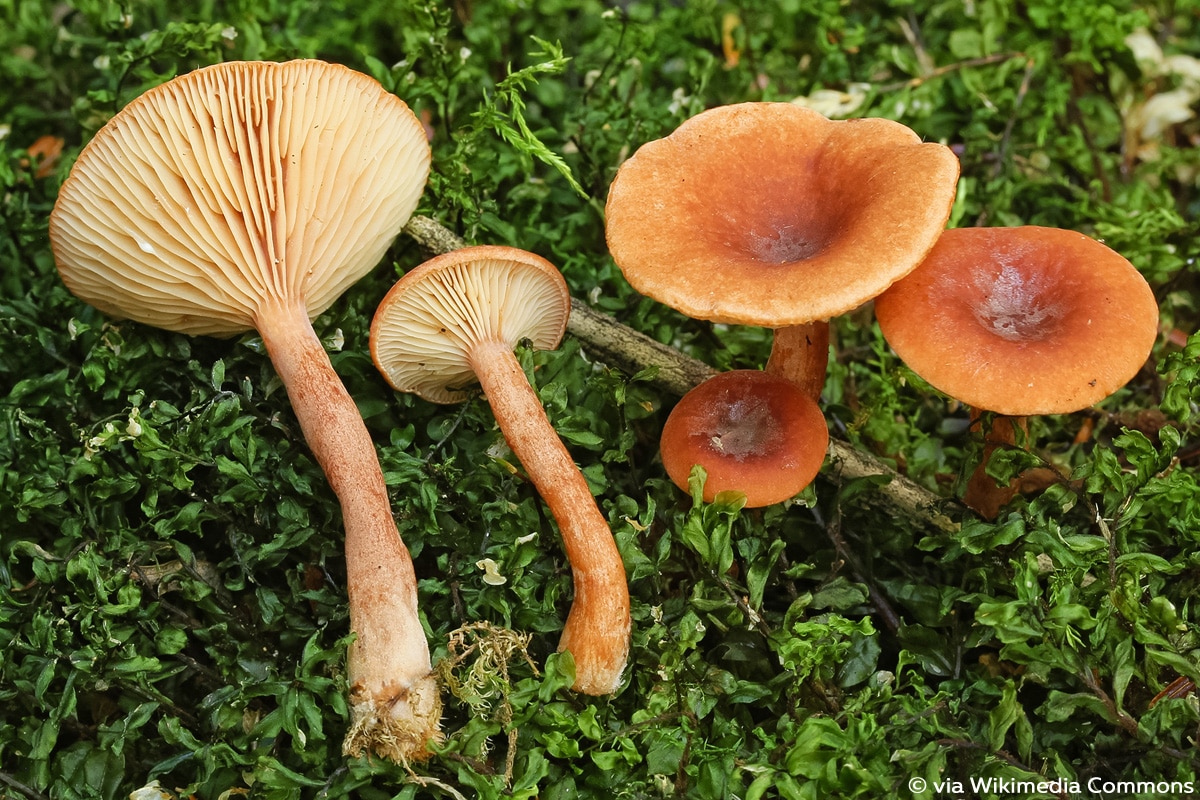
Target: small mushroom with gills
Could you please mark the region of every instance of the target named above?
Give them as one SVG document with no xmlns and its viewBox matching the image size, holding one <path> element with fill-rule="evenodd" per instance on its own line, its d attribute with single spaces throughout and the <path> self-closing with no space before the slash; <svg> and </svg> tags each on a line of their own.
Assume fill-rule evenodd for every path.
<svg viewBox="0 0 1200 800">
<path fill-rule="evenodd" d="M 919 267 L 876 299 L 875 312 L 884 337 L 900 358 L 933 387 L 979 411 L 992 411 L 1009 418 L 1075 412 L 1101 401 L 1131 380 L 1146 362 L 1158 335 L 1158 306 L 1148 282 L 1127 259 L 1100 242 L 1079 232 L 1038 226 L 970 228 L 947 230 Z M 987 477 L 981 464 L 963 502 L 991 519 L 1013 493 Z M 984 454 L 1014 441 L 1013 426 L 1021 420 L 997 418 Z"/>
<path fill-rule="evenodd" d="M 617 690 L 628 655 L 631 621 L 626 573 L 610 529 L 582 475 L 554 429 L 513 352 L 523 338 L 542 350 L 556 348 L 564 333 L 570 309 L 569 291 L 558 269 L 540 257 L 517 248 L 485 245 L 464 248 L 433 258 L 404 275 L 383 299 L 372 322 L 370 339 L 373 361 L 393 388 L 439 403 L 461 402 L 471 395 L 470 387 L 478 381 L 506 440 L 557 521 L 572 572 L 575 596 L 558 647 L 571 653 L 576 664 L 575 690 L 596 696 Z"/>
<path fill-rule="evenodd" d="M 185 334 L 231 336 L 257 330 L 283 383 L 305 438 L 340 502 L 345 530 L 346 575 L 353 642 L 348 653 L 352 722 L 343 748 L 351 755 L 368 748 L 399 762 L 427 757 L 427 741 L 438 738 L 441 702 L 417 605 L 417 584 L 410 554 L 398 534 L 374 444 L 354 402 L 332 366 L 310 322 L 378 263 L 418 202 L 429 171 L 430 151 L 419 121 L 406 104 L 369 77 L 342 66 L 314 60 L 285 62 L 228 62 L 187 73 L 142 94 L 111 119 L 81 153 L 62 189 L 50 218 L 50 240 L 62 281 L 76 296 L 110 315 Z"/>
<path fill-rule="evenodd" d="M 745 494 L 747 507 L 759 507 L 781 502 L 800 492 L 815 478 L 824 460 L 829 441 L 828 427 L 815 401 L 791 380 L 756 370 L 734 370 L 711 377 L 686 394 L 671 411 L 662 431 L 660 449 L 664 467 L 672 481 L 686 492 L 692 467 L 698 464 L 708 473 L 702 498 L 709 503 L 722 491 L 737 491 Z"/>
</svg>

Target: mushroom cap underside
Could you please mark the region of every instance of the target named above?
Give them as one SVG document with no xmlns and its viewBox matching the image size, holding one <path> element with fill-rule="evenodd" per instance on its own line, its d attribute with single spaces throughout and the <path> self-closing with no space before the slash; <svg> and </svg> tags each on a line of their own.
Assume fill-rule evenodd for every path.
<svg viewBox="0 0 1200 800">
<path fill-rule="evenodd" d="M 50 239 L 62 279 L 74 294 L 108 314 L 190 334 L 232 335 L 255 327 L 257 314 L 268 303 L 300 303 L 314 318 L 377 263 L 415 208 L 429 174 L 430 150 L 423 128 L 408 106 L 370 77 L 340 65 L 311 60 L 284 62 L 228 62 L 196 70 L 145 92 L 112 118 L 83 150 L 61 190 L 50 220 Z"/>
<path fill-rule="evenodd" d="M 1034 226 L 1006 228 L 970 228 L 947 230 L 921 266 L 875 300 L 875 312 L 885 338 L 904 362 L 939 391 L 977 408 L 1014 416 L 1074 412 L 1100 401 L 1132 379 L 1148 358 L 1158 333 L 1158 307 L 1150 286 L 1128 260 L 1100 242 L 1078 232 Z"/>
<path fill-rule="evenodd" d="M 611 254 L 634 288 L 692 317 L 711 321 L 780 327 L 825 320 L 864 304 L 916 266 L 946 226 L 955 194 L 960 164 L 951 150 L 941 144 L 923 143 L 910 128 L 886 119 L 830 120 L 814 111 L 787 103 L 761 102 L 718 107 L 694 116 L 667 137 L 645 144 L 619 168 L 607 201 L 606 237 Z"/>
<path fill-rule="evenodd" d="M 570 311 L 570 294 L 564 278 L 551 263 L 533 253 L 506 246 L 479 245 L 456 250 L 433 258 L 405 274 L 381 301 L 372 323 L 370 341 L 373 361 L 392 387 L 399 391 L 410 392 L 432 402 L 453 403 L 466 399 L 477 379 L 469 357 L 474 348 L 483 342 L 502 342 L 513 348 L 525 338 L 537 349 L 554 349 L 563 337 Z"/>
<path fill-rule="evenodd" d="M 814 479 L 824 461 L 829 443 L 828 427 L 816 403 L 796 385 L 784 378 L 755 370 L 736 370 L 712 376 L 685 395 L 675 406 L 664 425 L 660 445 L 663 466 L 674 483 L 686 492 L 692 467 L 699 463 L 708 473 L 702 498 L 710 503 L 720 491 L 740 491 L 746 495 L 748 506 L 759 507 L 784 501 L 801 491 Z"/>
</svg>

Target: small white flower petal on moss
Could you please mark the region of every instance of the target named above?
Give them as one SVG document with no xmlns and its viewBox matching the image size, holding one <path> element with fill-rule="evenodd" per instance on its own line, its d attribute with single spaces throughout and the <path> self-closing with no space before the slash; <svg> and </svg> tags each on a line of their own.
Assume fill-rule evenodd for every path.
<svg viewBox="0 0 1200 800">
<path fill-rule="evenodd" d="M 499 573 L 497 562 L 490 558 L 485 558 L 476 562 L 476 567 L 484 571 L 483 580 L 487 584 L 495 586 L 503 585 L 507 582 L 507 578 Z"/>
</svg>

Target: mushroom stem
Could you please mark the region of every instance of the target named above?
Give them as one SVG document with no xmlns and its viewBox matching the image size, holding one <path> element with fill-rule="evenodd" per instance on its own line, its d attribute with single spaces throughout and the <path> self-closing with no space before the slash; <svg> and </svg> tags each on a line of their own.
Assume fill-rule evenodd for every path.
<svg viewBox="0 0 1200 800">
<path fill-rule="evenodd" d="M 628 655 L 631 623 L 629 594 L 624 566 L 607 522 L 599 510 L 583 476 L 559 438 L 508 343 L 486 340 L 470 350 L 469 360 L 507 442 L 556 519 L 571 568 L 575 595 L 558 647 L 573 654 L 576 669 L 575 690 L 592 695 L 612 694 L 618 686 Z"/>
<path fill-rule="evenodd" d="M 439 738 L 441 703 L 437 683 L 432 675 L 429 648 L 418 614 L 416 577 L 411 557 L 396 529 L 378 456 L 358 408 L 340 380 L 313 329 L 303 302 L 272 304 L 261 311 L 255 324 L 286 390 L 306 440 L 340 502 L 343 516 L 350 627 L 357 636 L 350 646 L 348 664 L 352 721 L 343 748 L 348 755 L 357 755 L 367 748 L 401 763 L 427 756 L 427 740 Z"/>
<path fill-rule="evenodd" d="M 1027 433 L 1027 418 L 996 414 L 993 418 L 990 426 L 984 434 L 984 446 L 981 459 L 968 481 L 963 498 L 963 503 L 989 522 L 997 517 L 1001 508 L 1014 497 L 1020 486 L 1016 479 L 1004 486 L 997 485 L 996 480 L 986 473 L 986 467 L 996 449 L 1016 444 L 1015 429 L 1018 425 Z M 970 412 L 972 430 L 982 427 L 982 411 L 971 407 Z"/>
<path fill-rule="evenodd" d="M 827 374 L 830 334 L 829 321 L 816 321 L 809 323 L 775 329 L 771 351 L 765 371 L 791 380 L 815 402 L 819 402 Z"/>
</svg>

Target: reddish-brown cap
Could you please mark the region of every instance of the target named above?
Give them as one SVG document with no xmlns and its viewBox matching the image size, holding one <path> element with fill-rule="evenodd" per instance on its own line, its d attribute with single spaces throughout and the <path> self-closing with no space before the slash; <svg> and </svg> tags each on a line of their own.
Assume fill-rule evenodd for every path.
<svg viewBox="0 0 1200 800">
<path fill-rule="evenodd" d="M 416 394 L 431 402 L 448 403 L 463 401 L 477 378 L 468 358 L 473 347 L 482 342 L 503 342 L 513 349 L 521 339 L 529 339 L 537 349 L 554 349 L 563 336 L 570 311 L 570 292 L 560 272 L 549 262 L 535 254 L 513 247 L 480 245 L 460 249 L 435 257 L 405 274 L 382 299 L 371 325 L 370 346 L 374 363 L 394 389 Z"/>
<path fill-rule="evenodd" d="M 607 201 L 606 239 L 612 256 L 634 288 L 690 316 L 711 321 L 781 327 L 828 319 L 865 303 L 915 267 L 933 245 L 949 217 L 959 172 L 958 159 L 947 146 L 922 142 L 911 129 L 888 119 L 829 120 L 817 112 L 788 103 L 746 103 L 710 109 L 692 118 L 667 137 L 645 144 L 619 168 Z"/>
<path fill-rule="evenodd" d="M 663 428 L 660 446 L 663 464 L 671 480 L 686 492 L 692 466 L 700 464 L 707 474 L 703 498 L 710 503 L 719 492 L 730 490 L 744 492 L 749 507 L 765 506 L 788 499 L 804 489 L 814 479 L 824 461 L 829 441 L 827 425 L 816 403 L 793 383 L 781 377 L 754 370 L 736 370 L 715 375 L 686 394 L 672 410 Z"/>
<path fill-rule="evenodd" d="M 921 266 L 878 298 L 874 307 L 882 332 L 895 352 L 920 376 L 942 392 L 977 408 L 1014 416 L 1073 412 L 1102 400 L 1133 378 L 1149 356 L 1158 332 L 1158 306 L 1149 285 L 1129 261 L 1105 245 L 1079 232 L 1026 225 L 1012 228 L 972 228 L 947 230 Z"/>
<path fill-rule="evenodd" d="M 423 128 L 408 106 L 370 77 L 342 66 L 313 60 L 285 62 L 228 62 L 190 72 L 142 94 L 111 119 L 82 151 L 61 191 L 50 219 L 50 239 L 62 280 L 75 295 L 109 314 L 189 334 L 232 335 L 252 328 L 263 304 L 300 302 L 315 317 L 377 263 L 416 207 L 429 172 L 430 152 Z"/>
</svg>

